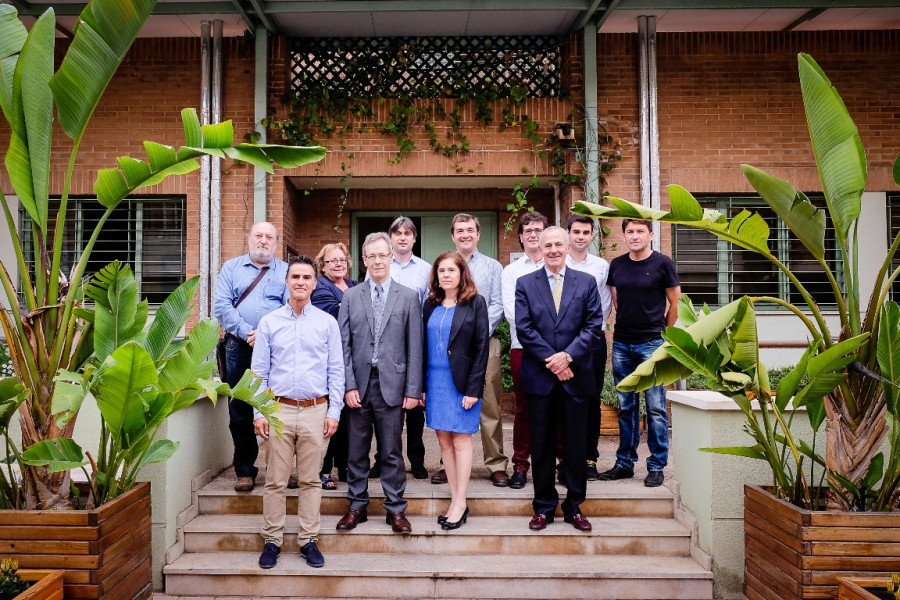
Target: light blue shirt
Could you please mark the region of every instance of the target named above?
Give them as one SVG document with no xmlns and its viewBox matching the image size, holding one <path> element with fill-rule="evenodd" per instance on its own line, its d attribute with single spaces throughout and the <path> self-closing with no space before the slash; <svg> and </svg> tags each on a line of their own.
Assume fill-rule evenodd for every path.
<svg viewBox="0 0 900 600">
<path fill-rule="evenodd" d="M 431 265 L 422 259 L 412 254 L 410 260 L 404 265 L 394 258 L 390 266 L 390 274 L 392 279 L 401 284 L 419 293 L 420 301 L 424 305 L 428 292 L 429 279 L 431 274 Z"/>
<path fill-rule="evenodd" d="M 549 283 L 551 292 L 554 292 L 557 282 L 553 272 L 545 266 L 544 269 L 546 274 L 548 278 Z M 564 284 L 566 268 L 564 265 L 560 271 L 559 270 L 560 283 Z"/>
<path fill-rule="evenodd" d="M 327 313 L 308 303 L 303 308 L 300 315 L 295 314 L 293 308 L 287 304 L 263 317 L 258 326 L 251 362 L 251 371 L 262 379 L 263 385 L 270 388 L 275 395 L 300 400 L 329 396 L 327 417 L 339 421 L 343 404 L 345 375 L 341 336 L 337 321 Z M 254 410 L 254 420 L 262 416 L 258 411 Z"/>
<path fill-rule="evenodd" d="M 382 300 L 386 303 L 387 296 L 390 286 L 392 280 L 390 277 L 381 283 L 383 296 Z M 374 309 L 376 294 L 376 286 L 377 284 L 373 281 L 369 280 L 370 282 L 370 294 L 373 306 Z"/>
<path fill-rule="evenodd" d="M 285 304 L 290 299 L 285 283 L 287 272 L 287 263 L 274 257 L 268 264 L 270 270 L 237 308 L 233 306 L 257 276 L 261 269 L 252 262 L 249 253 L 230 260 L 224 264 L 217 280 L 213 310 L 214 316 L 227 332 L 245 341 L 249 333 L 256 329 L 262 317 Z"/>
<path fill-rule="evenodd" d="M 467 264 L 471 272 L 479 293 L 486 300 L 489 322 L 489 331 L 492 336 L 504 315 L 502 297 L 502 285 L 501 281 L 503 268 L 499 262 L 476 251 L 468 260 Z"/>
</svg>

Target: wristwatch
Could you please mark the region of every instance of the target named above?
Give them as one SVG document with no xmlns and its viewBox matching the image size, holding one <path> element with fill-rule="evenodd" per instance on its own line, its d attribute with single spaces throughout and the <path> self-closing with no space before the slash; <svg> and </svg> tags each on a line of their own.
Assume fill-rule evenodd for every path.
<svg viewBox="0 0 900 600">
<path fill-rule="evenodd" d="M 573 359 L 571 355 L 567 352 L 565 352 L 566 358 L 569 364 L 573 362 Z"/>
</svg>

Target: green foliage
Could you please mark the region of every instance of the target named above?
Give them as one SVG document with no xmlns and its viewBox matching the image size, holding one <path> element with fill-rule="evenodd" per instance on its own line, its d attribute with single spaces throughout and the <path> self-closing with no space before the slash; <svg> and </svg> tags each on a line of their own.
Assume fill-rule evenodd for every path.
<svg viewBox="0 0 900 600">
<path fill-rule="evenodd" d="M 103 433 L 120 446 L 103 449 L 93 466 L 94 499 L 99 503 L 129 487 L 142 461 L 164 459 L 168 452 L 164 444 L 152 445 L 152 435 L 135 430 L 139 419 L 164 419 L 169 401 L 177 409 L 216 391 L 204 383 L 205 355 L 192 354 L 195 381 L 179 392 L 167 388 L 156 399 L 133 385 L 140 380 L 152 388 L 154 371 L 161 386 L 181 351 L 173 325 L 184 322 L 191 292 L 182 287 L 181 297 L 168 302 L 148 328 L 147 303 L 139 301 L 122 265 L 104 271 L 88 286 L 83 285 L 90 256 L 105 223 L 120 202 L 131 193 L 200 167 L 196 159 L 205 155 L 243 161 L 272 172 L 272 162 L 289 168 L 322 159 L 324 148 L 235 144 L 231 121 L 202 127 L 192 109 L 181 112 L 186 144 L 179 149 L 145 141 L 146 161 L 120 156 L 115 167 L 99 170 L 93 188 L 104 211 L 69 272 L 61 269 L 70 190 L 80 145 L 93 113 L 111 79 L 155 5 L 155 0 L 93 0 L 84 8 L 65 54 L 58 58 L 55 46 L 55 16 L 52 8 L 38 18 L 28 33 L 11 5 L 0 5 L 0 107 L 9 126 L 9 145 L 4 155 L 5 178 L 32 222 L 32 246 L 27 252 L 37 263 L 29 270 L 15 217 L 4 193 L 0 199 L 21 283 L 11 280 L 7 266 L 0 264 L 0 286 L 12 311 L 0 311 L 0 322 L 16 377 L 0 381 L 0 409 L 5 418 L 17 403 L 22 403 L 22 455 L 8 435 L 9 418 L 0 423 L 7 461 L 0 468 L 0 503 L 8 507 L 49 509 L 69 507 L 69 478 L 59 467 L 85 461 L 69 444 L 79 407 L 85 398 L 96 398 L 109 430 Z M 69 137 L 67 163 L 57 215 L 49 215 L 50 172 L 63 171 L 51 163 L 55 112 L 63 133 Z M 22 486 L 17 489 L 9 460 L 22 467 Z M 118 415 L 119 403 L 127 401 L 127 410 Z M 121 399 L 110 398 L 114 390 L 126 395 Z M 201 326 L 196 336 L 210 337 Z M 129 453 L 117 464 L 121 452 Z"/>
<path fill-rule="evenodd" d="M 744 176 L 818 263 L 832 291 L 839 326 L 833 335 L 816 300 L 769 247 L 769 226 L 761 214 L 743 211 L 731 219 L 715 210 L 703 208 L 685 188 L 669 185 L 670 210 L 666 212 L 609 197 L 611 207 L 589 202 L 576 202 L 572 212 L 600 218 L 643 218 L 700 229 L 765 258 L 784 274 L 802 299 L 801 307 L 774 297 L 746 297 L 711 313 L 707 310 L 692 321 L 693 307 L 680 313 L 685 329 L 669 328 L 664 335 L 667 343 L 622 384 L 639 389 L 654 381 L 667 382 L 695 371 L 718 389 L 732 396 L 747 416 L 746 429 L 756 441 L 755 446 L 717 451 L 766 459 L 772 470 L 776 494 L 804 507 L 816 508 L 801 466 L 804 459 L 826 467 L 830 508 L 883 511 L 894 510 L 900 505 L 900 347 L 900 308 L 887 300 L 891 285 L 900 273 L 891 263 L 900 245 L 900 236 L 894 239 L 883 260 L 865 311 L 860 304 L 857 227 L 867 172 L 865 156 L 856 127 L 837 91 L 811 56 L 798 55 L 799 78 L 812 146 L 825 196 L 825 210 L 817 208 L 791 184 L 750 165 L 742 165 Z M 811 342 L 801 361 L 780 381 L 774 401 L 766 369 L 759 360 L 754 319 L 749 319 L 754 303 L 773 303 L 793 313 L 807 328 Z M 827 465 L 806 442 L 794 438 L 782 413 L 791 396 L 795 407 L 804 406 L 814 431 L 826 420 Z M 844 268 L 840 279 L 827 263 L 825 247 L 826 212 L 834 225 L 837 250 Z M 744 392 L 751 392 L 761 405 L 761 418 L 752 411 Z M 886 458 L 877 452 L 886 437 L 891 448 Z M 894 181 L 900 185 L 900 156 L 893 166 Z M 853 444 L 856 439 L 867 439 L 867 444 Z"/>
<path fill-rule="evenodd" d="M 129 266 L 114 262 L 98 273 L 86 288 L 86 294 L 96 305 L 94 334 L 96 352 L 81 374 L 62 370 L 57 377 L 52 409 L 61 428 L 74 419 L 85 399 L 92 396 L 101 412 L 100 444 L 95 457 L 69 438 L 59 437 L 42 441 L 29 447 L 22 455 L 23 463 L 34 466 L 46 466 L 51 474 L 81 467 L 90 481 L 93 504 L 98 506 L 132 488 L 143 466 L 168 460 L 178 448 L 178 443 L 156 437 L 165 419 L 204 397 L 215 403 L 220 395 L 239 397 L 265 414 L 279 431 L 281 425 L 273 416 L 271 391 L 260 389 L 261 382 L 248 375 L 233 390 L 227 385 L 210 379 L 214 368 L 214 361 L 208 359 L 218 340 L 218 324 L 212 319 L 201 320 L 183 340 L 175 341 L 191 314 L 200 277 L 195 277 L 182 284 L 164 300 L 151 324 L 147 325 L 146 301 L 138 301 L 135 278 Z"/>
<path fill-rule="evenodd" d="M 509 323 L 504 319 L 498 326 L 496 330 L 496 334 L 501 343 L 501 379 L 503 391 L 508 392 L 514 391 L 514 385 L 511 372 L 510 360 L 511 340 Z"/>
</svg>

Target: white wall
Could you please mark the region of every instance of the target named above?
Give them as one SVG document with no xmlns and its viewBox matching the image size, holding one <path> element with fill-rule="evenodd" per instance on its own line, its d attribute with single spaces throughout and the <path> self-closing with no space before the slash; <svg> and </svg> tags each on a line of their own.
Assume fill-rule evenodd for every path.
<svg viewBox="0 0 900 600">
<path fill-rule="evenodd" d="M 18 282 L 18 269 L 15 257 L 13 241 L 10 236 L 6 235 L 5 218 L 3 225 L 0 229 L 4 232 L 0 237 L 0 262 L 6 269 L 11 279 L 14 283 Z M 19 204 L 16 196 L 7 195 L 5 198 L 13 218 L 18 222 Z M 10 309 L 5 294 L 0 293 L 0 306 L 6 309 Z M 4 334 L 0 329 L 0 339 L 2 339 Z"/>
</svg>

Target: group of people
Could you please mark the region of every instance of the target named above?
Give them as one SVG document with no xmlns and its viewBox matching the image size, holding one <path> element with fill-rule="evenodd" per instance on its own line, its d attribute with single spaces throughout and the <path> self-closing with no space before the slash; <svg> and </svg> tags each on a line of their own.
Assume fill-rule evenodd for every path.
<svg viewBox="0 0 900 600">
<path fill-rule="evenodd" d="M 614 480 L 633 477 L 640 432 L 637 394 L 619 392 L 621 443 L 612 469 L 598 473 L 599 410 L 607 353 L 605 327 L 614 307 L 617 311 L 613 345 L 613 376 L 618 383 L 662 343 L 661 331 L 675 322 L 680 289 L 674 263 L 649 247 L 653 234 L 649 221 L 624 219 L 623 233 L 629 252 L 609 263 L 589 252 L 595 221 L 574 215 L 566 229 L 551 225 L 539 212 L 528 212 L 519 220 L 518 235 L 524 254 L 505 268 L 477 250 L 482 228 L 477 218 L 464 212 L 453 217 L 449 231 L 456 250 L 441 253 L 431 266 L 412 252 L 418 234 L 412 219 L 398 216 L 387 231 L 369 234 L 361 246 L 366 275 L 362 284 L 350 279 L 351 257 L 344 243 L 326 244 L 314 259 L 299 255 L 286 263 L 274 257 L 279 238 L 272 223 L 255 223 L 249 234 L 249 253 L 226 262 L 218 279 L 214 312 L 226 332 L 227 382 L 233 386 L 248 368 L 270 388 L 280 404 L 281 436 L 272 434 L 268 420 L 243 402 L 232 400 L 229 406 L 237 492 L 254 489 L 259 435 L 266 443 L 262 568 L 274 568 L 281 550 L 286 514 L 286 487 L 298 487 L 298 541 L 308 565 L 319 568 L 325 561 L 317 546 L 322 489 L 334 489 L 333 468 L 348 485 L 349 508 L 337 524 L 337 530 L 351 530 L 368 520 L 368 478 L 381 477 L 386 521 L 396 533 L 409 533 L 402 434 L 405 420 L 407 453 L 413 478 L 426 479 L 424 425 L 436 431 L 443 467 L 431 477 L 432 483 L 449 485 L 451 503 L 436 523 L 446 531 L 465 525 L 469 512 L 466 500 L 473 460 L 472 435 L 479 430 L 490 481 L 497 487 L 524 488 L 531 465 L 534 490 L 532 530 L 540 531 L 553 521 L 559 501 L 556 480 L 568 490 L 562 504 L 563 519 L 582 532 L 592 528 L 581 509 L 588 479 Z M 664 391 L 660 387 L 646 391 L 649 449 L 647 486 L 661 486 L 667 458 L 668 428 Z M 516 394 L 511 477 L 504 452 L 500 403 L 500 343 L 495 330 L 505 316 L 510 325 L 512 372 Z M 373 434 L 378 448 L 373 462 L 369 460 Z"/>
</svg>

